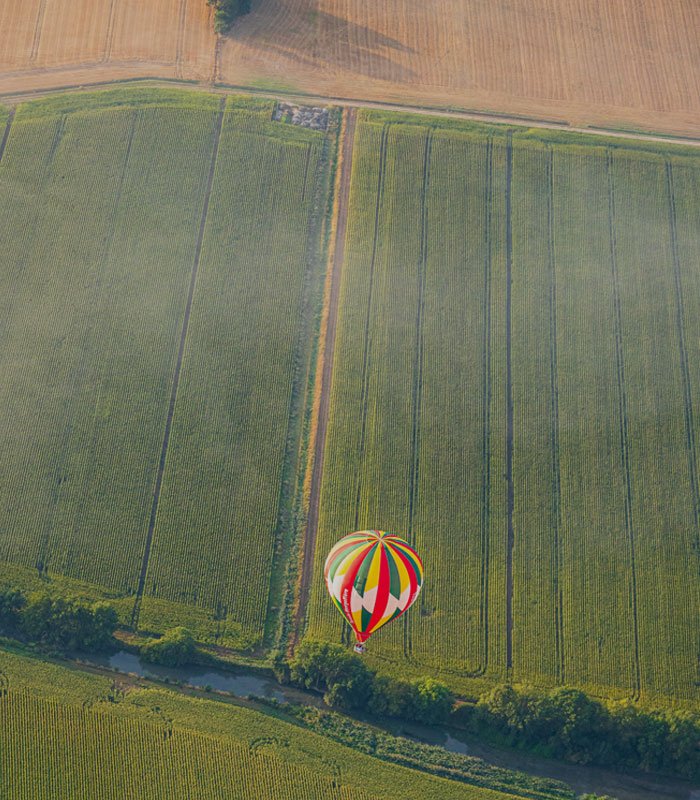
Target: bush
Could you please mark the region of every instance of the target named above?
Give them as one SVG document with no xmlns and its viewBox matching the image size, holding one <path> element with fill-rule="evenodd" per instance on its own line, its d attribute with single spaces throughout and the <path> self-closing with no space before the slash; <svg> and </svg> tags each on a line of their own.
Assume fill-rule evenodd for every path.
<svg viewBox="0 0 700 800">
<path fill-rule="evenodd" d="M 141 646 L 140 655 L 146 661 L 167 666 L 175 667 L 185 665 L 193 662 L 198 652 L 195 641 L 190 631 L 183 627 L 176 627 L 167 631 L 161 638 L 153 640 Z"/>
<path fill-rule="evenodd" d="M 397 680 L 384 675 L 380 675 L 375 677 L 372 689 L 371 707 L 373 712 L 378 716 L 399 717 L 405 717 L 411 715 L 412 707 L 411 687 L 408 682 Z"/>
<path fill-rule="evenodd" d="M 298 648 L 294 658 L 290 663 L 290 680 L 296 685 L 324 692 L 324 699 L 329 705 L 349 709 L 357 709 L 366 707 L 371 696 L 374 675 L 367 667 L 360 658 L 338 645 L 316 642 L 304 642 Z"/>
<path fill-rule="evenodd" d="M 647 711 L 628 703 L 604 705 L 576 689 L 558 688 L 547 692 L 530 689 L 518 690 L 511 686 L 497 686 L 480 698 L 475 710 L 459 713 L 472 731 L 490 733 L 514 746 L 537 750 L 545 754 L 577 763 L 593 763 L 669 773 L 696 779 L 700 777 L 700 715 L 689 712 L 669 711 Z"/>
<path fill-rule="evenodd" d="M 0 592 L 0 630 L 6 633 L 12 634 L 17 632 L 19 628 L 21 617 L 21 611 L 26 605 L 26 599 L 23 593 L 19 589 L 11 588 Z"/>
<path fill-rule="evenodd" d="M 237 17 L 246 14 L 250 11 L 250 0 L 208 0 L 208 4 L 214 7 L 214 26 L 216 33 L 223 34 L 228 31 Z"/>
<path fill-rule="evenodd" d="M 26 598 L 18 591 L 12 590 L 2 595 L 0 617 L 4 629 L 8 629 L 29 640 L 62 650 L 100 650 L 108 648 L 114 643 L 113 634 L 117 626 L 117 614 L 111 606 L 103 602 L 89 605 L 63 598 L 54 598 L 47 594 L 37 593 Z"/>
<path fill-rule="evenodd" d="M 445 722 L 449 716 L 455 701 L 454 695 L 444 683 L 430 678 L 420 678 L 409 684 L 409 696 L 411 700 L 409 708 L 412 718 L 427 724 L 434 724 Z"/>
<path fill-rule="evenodd" d="M 289 675 L 291 682 L 302 687 L 324 692 L 324 699 L 328 705 L 348 709 L 368 708 L 376 716 L 392 716 L 432 724 L 447 720 L 454 702 L 454 696 L 444 684 L 431 678 L 423 678 L 410 682 L 398 680 L 385 676 L 378 676 L 366 666 L 363 660 L 339 645 L 315 642 L 303 642 L 290 665 Z"/>
</svg>

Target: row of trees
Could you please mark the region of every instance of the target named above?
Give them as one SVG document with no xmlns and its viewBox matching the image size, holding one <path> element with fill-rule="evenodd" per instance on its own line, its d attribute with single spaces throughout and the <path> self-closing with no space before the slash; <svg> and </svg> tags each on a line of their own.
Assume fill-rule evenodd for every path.
<svg viewBox="0 0 700 800">
<path fill-rule="evenodd" d="M 114 644 L 113 635 L 118 623 L 116 611 L 108 603 L 100 602 L 91 605 L 77 601 L 56 597 L 43 593 L 34 593 L 26 595 L 20 590 L 11 588 L 0 592 L 0 633 L 63 650 L 103 650 Z"/>
<path fill-rule="evenodd" d="M 388 716 L 425 722 L 431 724 L 447 721 L 455 701 L 453 694 L 443 683 L 428 677 L 407 681 L 377 675 L 359 658 L 342 646 L 319 642 L 304 642 L 297 649 L 294 657 L 288 665 L 284 662 L 278 662 L 276 669 L 277 677 L 283 681 L 305 688 L 323 692 L 325 702 L 332 707 L 350 710 L 364 710 L 378 716 Z"/>
<path fill-rule="evenodd" d="M 237 17 L 246 14 L 250 11 L 250 0 L 207 0 L 208 4 L 214 8 L 214 27 L 216 32 L 220 34 L 226 33 L 230 28 Z"/>
<path fill-rule="evenodd" d="M 455 705 L 455 697 L 442 682 L 429 678 L 407 681 L 376 674 L 362 660 L 341 646 L 317 642 L 303 642 L 289 663 L 279 659 L 276 669 L 278 679 L 324 693 L 324 699 L 330 706 L 350 710 L 361 710 L 378 717 L 394 717 L 431 724 L 447 722 L 494 741 L 576 763 L 633 768 L 700 780 L 700 714 L 678 710 L 648 711 L 629 703 L 604 704 L 576 689 L 563 687 L 547 690 L 499 686 L 482 695 L 476 703 Z"/>
<path fill-rule="evenodd" d="M 511 686 L 498 686 L 482 696 L 476 706 L 464 706 L 454 712 L 471 731 L 490 733 L 512 746 L 537 750 L 546 755 L 578 763 L 627 767 L 682 776 L 696 779 L 700 778 L 700 715 L 689 711 L 675 710 L 652 711 L 641 709 L 629 702 L 604 704 L 575 689 L 561 687 L 547 691 L 529 688 L 519 690 Z"/>
</svg>

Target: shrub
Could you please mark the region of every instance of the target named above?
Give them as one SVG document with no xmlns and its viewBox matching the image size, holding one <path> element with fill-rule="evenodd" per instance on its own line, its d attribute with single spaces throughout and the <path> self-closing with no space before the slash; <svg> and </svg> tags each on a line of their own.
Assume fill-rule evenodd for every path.
<svg viewBox="0 0 700 800">
<path fill-rule="evenodd" d="M 190 663 L 195 659 L 197 652 L 196 643 L 189 630 L 180 626 L 168 630 L 161 638 L 153 640 L 141 646 L 140 655 L 146 661 L 167 666 L 180 666 Z"/>
</svg>

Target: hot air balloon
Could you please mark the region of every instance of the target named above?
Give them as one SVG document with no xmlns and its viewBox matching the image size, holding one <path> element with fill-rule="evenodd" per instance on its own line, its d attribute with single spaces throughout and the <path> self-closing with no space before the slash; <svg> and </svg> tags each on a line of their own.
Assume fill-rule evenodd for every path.
<svg viewBox="0 0 700 800">
<path fill-rule="evenodd" d="M 364 642 L 382 626 L 404 613 L 415 602 L 423 582 L 423 566 L 420 558 L 412 547 L 404 540 L 393 534 L 376 530 L 363 530 L 348 535 L 339 540 L 331 550 L 325 562 L 324 575 L 328 590 L 335 604 L 351 626 L 357 638 L 355 650 L 361 654 L 364 650 Z"/>
</svg>

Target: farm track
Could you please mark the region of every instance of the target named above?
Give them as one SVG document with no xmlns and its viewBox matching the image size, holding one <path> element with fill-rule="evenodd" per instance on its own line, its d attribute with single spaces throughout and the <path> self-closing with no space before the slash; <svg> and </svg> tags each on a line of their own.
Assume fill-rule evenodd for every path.
<svg viewBox="0 0 700 800">
<path fill-rule="evenodd" d="M 329 141 L 324 139 L 324 154 L 319 160 L 317 170 L 312 177 L 314 214 L 308 227 L 306 248 L 307 260 L 299 312 L 300 325 L 293 357 L 294 369 L 291 386 L 280 490 L 275 531 L 275 545 L 271 571 L 271 575 L 284 572 L 289 557 L 290 539 L 299 532 L 292 518 L 296 512 L 288 510 L 293 506 L 298 509 L 304 503 L 298 499 L 303 490 L 304 470 L 298 470 L 302 443 L 305 434 L 304 423 L 304 407 L 308 401 L 309 393 L 313 394 L 313 387 L 309 388 L 312 352 L 307 353 L 308 343 L 315 337 L 316 287 L 323 275 L 318 276 L 318 262 L 319 252 L 317 243 L 321 238 L 324 181 L 323 176 L 325 162 L 329 157 Z M 284 608 L 287 597 L 284 585 L 275 593 L 272 580 L 268 597 L 264 642 L 272 638 L 267 626 L 280 615 L 275 613 L 276 609 Z M 310 143 L 306 150 L 302 195 L 303 203 L 307 190 L 312 147 Z M 301 480 L 301 485 L 295 485 L 293 498 L 285 487 L 287 483 L 294 484 L 294 476 Z"/>
<path fill-rule="evenodd" d="M 361 466 L 364 454 L 366 437 L 367 407 L 367 397 L 369 389 L 370 365 L 370 333 L 372 300 L 376 259 L 379 236 L 379 224 L 384 185 L 384 176 L 386 164 L 386 145 L 388 133 L 388 126 L 383 126 L 380 143 L 377 197 L 375 208 L 374 230 L 368 290 L 367 310 L 364 331 L 364 339 L 363 362 L 361 378 L 361 396 L 360 401 L 362 412 L 360 437 L 359 462 Z M 355 507 L 354 529 L 359 527 L 359 515 L 362 486 L 362 472 L 360 467 L 357 478 L 357 485 Z"/>
<path fill-rule="evenodd" d="M 693 504 L 693 515 L 695 527 L 695 538 L 697 543 L 700 532 L 700 498 L 699 493 L 692 393 L 685 333 L 685 319 L 682 288 L 681 271 L 677 237 L 677 224 L 672 165 L 667 159 L 666 166 L 666 174 L 669 209 L 669 222 L 674 274 L 676 309 L 676 320 L 684 398 L 684 411 L 690 480 Z"/>
<path fill-rule="evenodd" d="M 351 172 L 356 121 L 356 111 L 350 108 L 345 115 L 345 127 L 343 137 L 341 171 L 338 186 L 337 220 L 336 224 L 327 321 L 324 346 L 320 398 L 318 413 L 307 521 L 304 535 L 302 565 L 299 582 L 299 593 L 291 639 L 291 648 L 296 645 L 305 619 L 314 564 L 319 515 L 321 482 L 323 471 L 325 445 L 328 423 L 335 342 L 342 270 L 344 260 Z"/>
<path fill-rule="evenodd" d="M 488 667 L 489 649 L 488 605 L 489 601 L 489 560 L 490 506 L 491 454 L 490 443 L 491 365 L 491 225 L 492 215 L 491 210 L 493 187 L 493 142 L 490 137 L 487 144 L 486 163 L 486 180 L 484 226 L 484 256 L 482 366 L 482 475 L 480 531 L 481 543 L 480 610 L 480 627 L 483 637 L 481 660 L 477 675 L 484 675 Z"/>
<path fill-rule="evenodd" d="M 513 560 L 514 538 L 513 516 L 514 510 L 513 449 L 513 391 L 512 368 L 512 157 L 512 136 L 509 132 L 506 146 L 505 211 L 506 233 L 505 238 L 506 278 L 505 336 L 506 354 L 506 457 L 507 519 L 506 576 L 506 669 L 512 669 L 513 595 Z"/>
<path fill-rule="evenodd" d="M 220 139 L 224 118 L 225 98 L 222 98 L 214 130 L 211 161 L 197 239 L 186 305 L 184 315 L 165 428 L 154 492 L 152 505 L 137 591 L 131 622 L 132 629 L 137 628 L 156 520 L 175 406 L 195 288 L 215 171 Z"/>
<path fill-rule="evenodd" d="M 563 593 L 561 585 L 562 557 L 560 540 L 562 520 L 561 507 L 561 488 L 559 438 L 558 366 L 557 343 L 557 314 L 556 309 L 557 297 L 556 266 L 554 248 L 554 202 L 553 151 L 551 146 L 548 151 L 547 163 L 548 203 L 547 213 L 548 223 L 548 264 L 550 280 L 549 310 L 550 314 L 550 376 L 552 476 L 554 571 L 553 583 L 555 618 L 555 664 L 557 679 L 563 683 L 565 679 L 564 635 L 563 626 Z"/>
<path fill-rule="evenodd" d="M 428 228 L 427 197 L 430 179 L 430 162 L 432 146 L 432 131 L 426 137 L 423 162 L 423 178 L 421 190 L 421 210 L 420 253 L 418 267 L 418 299 L 416 317 L 416 343 L 413 370 L 414 374 L 412 406 L 412 430 L 411 435 L 412 449 L 411 470 L 409 478 L 408 540 L 412 545 L 414 541 L 414 519 L 418 488 L 420 457 L 420 425 L 424 354 L 423 326 L 427 261 L 427 236 Z M 407 658 L 411 658 L 412 648 L 412 639 L 408 619 L 404 619 L 404 652 Z"/>
<path fill-rule="evenodd" d="M 222 81 L 218 72 L 211 81 L 189 81 L 156 74 L 130 75 L 120 74 L 120 70 L 144 70 L 171 66 L 170 62 L 160 61 L 118 60 L 105 65 L 99 61 L 76 64 L 11 71 L 0 73 L 0 88 L 3 79 L 37 75 L 71 74 L 83 70 L 92 73 L 99 69 L 104 72 L 104 80 L 87 80 L 49 87 L 37 87 L 25 90 L 0 91 L 0 100 L 13 104 L 48 95 L 68 92 L 123 87 L 130 84 L 180 88 L 225 94 L 245 94 L 304 104 L 328 104 L 350 109 L 372 109 L 407 113 L 424 116 L 536 128 L 597 136 L 700 147 L 700 136 L 666 134 L 659 132 L 647 132 L 591 125 L 586 127 L 546 118 L 471 109 L 459 110 L 438 106 L 375 101 L 362 98 L 289 91 L 272 91 L 241 84 L 233 84 Z"/>
<path fill-rule="evenodd" d="M 632 613 L 634 649 L 634 699 L 638 699 L 641 693 L 641 682 L 637 590 L 634 525 L 632 507 L 631 469 L 629 459 L 629 445 L 627 399 L 625 380 L 622 335 L 621 309 L 616 245 L 614 184 L 612 170 L 612 153 L 608 151 L 606 162 L 608 185 L 610 252 L 613 287 L 616 365 L 618 392 L 618 409 L 620 444 L 625 485 L 624 507 L 625 511 L 625 523 L 628 539 L 631 578 L 630 595 L 630 602 Z"/>
</svg>

